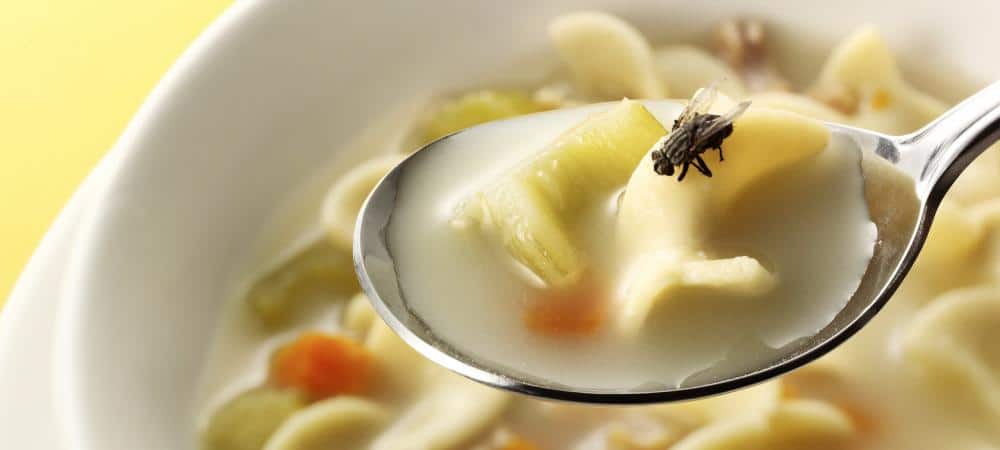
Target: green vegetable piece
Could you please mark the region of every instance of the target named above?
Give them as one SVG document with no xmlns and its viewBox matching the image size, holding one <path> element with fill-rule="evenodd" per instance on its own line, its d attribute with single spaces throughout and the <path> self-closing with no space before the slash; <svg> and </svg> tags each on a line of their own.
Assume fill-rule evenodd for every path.
<svg viewBox="0 0 1000 450">
<path fill-rule="evenodd" d="M 463 129 L 486 122 L 542 111 L 548 108 L 533 99 L 525 93 L 511 90 L 500 91 L 484 90 L 466 94 L 441 106 L 426 124 L 424 137 L 429 142 Z"/>
<path fill-rule="evenodd" d="M 279 326 L 288 322 L 298 311 L 302 310 L 317 293 L 327 293 L 339 296 L 351 295 L 360 289 L 355 276 L 352 256 L 347 252 L 337 247 L 326 239 L 320 239 L 256 281 L 247 295 L 247 300 L 256 316 L 264 323 L 270 326 Z"/>
<path fill-rule="evenodd" d="M 261 450 L 271 436 L 288 417 L 307 405 L 303 395 L 291 390 L 278 390 L 270 388 L 261 388 L 244 393 L 225 404 L 215 412 L 203 434 L 204 450 Z"/>
</svg>

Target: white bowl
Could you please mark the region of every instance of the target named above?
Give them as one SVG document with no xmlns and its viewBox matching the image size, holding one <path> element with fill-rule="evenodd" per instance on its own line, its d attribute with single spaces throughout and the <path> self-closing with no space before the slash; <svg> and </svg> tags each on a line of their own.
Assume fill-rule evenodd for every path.
<svg viewBox="0 0 1000 450">
<path fill-rule="evenodd" d="M 113 170 L 83 228 L 60 319 L 57 359 L 60 414 L 73 448 L 100 450 L 195 448 L 192 400 L 199 374 L 224 301 L 231 296 L 265 224 L 281 200 L 330 159 L 357 130 L 399 102 L 446 87 L 491 77 L 525 56 L 547 52 L 545 23 L 557 13 L 586 8 L 604 9 L 624 15 L 656 40 L 693 34 L 726 17 L 748 14 L 774 22 L 779 37 L 788 38 L 786 65 L 800 59 L 815 64 L 834 40 L 866 21 L 878 25 L 904 60 L 915 82 L 952 101 L 1000 73 L 1000 43 L 995 38 L 995 19 L 1000 16 L 1000 4 L 977 0 L 942 2 L 928 0 L 872 2 L 863 0 L 818 3 L 787 0 L 762 2 L 552 1 L 471 2 L 463 0 L 424 2 L 350 2 L 287 0 L 250 0 L 237 3 L 198 40 L 157 88 L 115 148 L 123 160 Z M 816 69 L 795 72 L 795 78 L 807 79 Z M 800 40 L 813 34 L 817 41 Z"/>
</svg>

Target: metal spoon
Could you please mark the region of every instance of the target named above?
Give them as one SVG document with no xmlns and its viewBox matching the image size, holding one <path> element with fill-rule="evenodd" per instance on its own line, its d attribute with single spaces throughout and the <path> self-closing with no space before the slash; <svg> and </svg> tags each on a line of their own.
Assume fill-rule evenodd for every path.
<svg viewBox="0 0 1000 450">
<path fill-rule="evenodd" d="M 801 366 L 829 352 L 861 329 L 885 305 L 913 264 L 923 244 L 938 206 L 951 185 L 975 157 L 1000 138 L 1000 82 L 996 82 L 963 102 L 917 132 L 902 136 L 891 136 L 837 124 L 827 124 L 835 140 L 857 148 L 861 152 L 865 194 L 870 215 L 878 230 L 878 236 L 869 266 L 856 292 L 832 322 L 814 336 L 801 340 L 780 359 L 730 378 L 674 388 L 626 391 L 598 391 L 574 388 L 527 377 L 494 367 L 476 355 L 465 354 L 437 337 L 419 316 L 409 308 L 397 277 L 395 264 L 385 236 L 395 206 L 400 179 L 418 155 L 434 152 L 438 144 L 450 137 L 429 144 L 391 171 L 370 194 L 359 215 L 354 242 L 355 267 L 362 286 L 383 320 L 413 348 L 436 363 L 481 383 L 520 393 L 555 399 L 597 403 L 644 403 L 682 400 L 718 394 L 766 380 Z M 507 131 L 522 125 L 529 131 L 532 121 L 544 119 L 544 114 L 560 114 L 556 111 L 503 121 Z M 458 132 L 467 139 L 497 126 L 491 123 Z"/>
</svg>

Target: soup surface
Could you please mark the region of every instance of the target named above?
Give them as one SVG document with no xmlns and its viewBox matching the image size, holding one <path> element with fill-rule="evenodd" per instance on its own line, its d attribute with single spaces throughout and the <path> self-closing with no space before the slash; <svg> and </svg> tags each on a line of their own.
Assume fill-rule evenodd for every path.
<svg viewBox="0 0 1000 450">
<path fill-rule="evenodd" d="M 678 293 L 649 294 L 656 299 L 571 298 L 549 326 L 534 324 L 533 308 L 558 308 L 544 304 L 563 301 L 543 298 L 557 288 L 532 282 L 536 275 L 524 276 L 525 268 L 474 230 L 452 225 L 464 202 L 506 175 L 514 164 L 535 156 L 543 146 L 588 116 L 616 108 L 611 104 L 586 109 L 544 114 L 549 118 L 525 128 L 514 123 L 470 136 L 452 136 L 431 155 L 421 158 L 400 182 L 399 208 L 393 214 L 388 234 L 404 294 L 413 310 L 452 347 L 524 374 L 570 386 L 603 389 L 655 388 L 731 376 L 769 365 L 802 337 L 810 336 L 828 324 L 854 292 L 870 258 L 875 234 L 864 200 L 858 155 L 852 146 L 831 141 L 816 154 L 760 178 L 715 225 L 715 235 L 695 251 L 712 255 L 696 262 L 710 274 L 690 277 L 722 277 L 708 286 L 692 282 Z M 653 230 L 652 239 L 620 221 L 619 197 L 625 202 L 640 183 L 663 183 L 665 189 L 699 189 L 713 182 L 694 172 L 681 182 L 654 174 L 641 147 L 642 160 L 626 192 L 625 180 L 590 201 L 581 224 L 588 257 L 615 258 L 607 248 L 617 240 L 633 240 L 644 256 L 650 248 L 676 248 L 655 242 L 670 231 Z M 654 271 L 653 278 L 670 280 L 670 267 L 684 264 L 670 260 L 671 255 L 635 261 L 643 256 L 625 255 L 623 264 L 593 262 L 595 273 L 568 290 L 579 296 L 595 295 L 596 285 L 626 284 L 637 271 Z M 678 216 L 697 214 L 684 208 L 699 208 L 653 192 L 639 201 L 641 227 L 679 228 Z M 709 264 L 746 255 L 765 261 L 773 273 L 762 270 L 755 277 L 767 277 L 769 281 L 744 280 L 744 274 L 729 275 Z M 731 163 L 713 162 L 717 180 L 741 168 L 734 152 L 753 152 L 754 148 L 726 148 Z M 678 112 L 677 104 L 649 102 L 646 107 L 663 123 L 672 123 Z M 625 317 L 629 301 L 666 303 L 651 306 L 641 319 Z M 657 224 L 648 210 L 659 208 L 674 221 Z M 586 329 L 569 328 L 574 315 L 584 315 Z M 695 242 L 694 230 L 678 232 L 681 243 Z M 759 282 L 777 285 L 766 289 L 754 288 Z M 760 150 L 783 151 L 771 145 L 761 145 Z M 587 309 L 600 308 L 598 318 Z"/>
<path fill-rule="evenodd" d="M 766 28 L 755 22 L 733 21 L 719 25 L 712 46 L 653 45 L 622 19 L 598 13 L 581 13 L 558 19 L 550 30 L 560 65 L 551 78 L 535 86 L 469 92 L 435 100 L 366 130 L 355 154 L 386 149 L 348 171 L 316 182 L 330 188 L 322 205 L 306 193 L 283 208 L 276 222 L 320 210 L 318 222 L 276 228 L 262 240 L 283 251 L 250 276 L 245 291 L 231 303 L 208 360 L 197 406 L 202 448 L 214 450 L 398 449 L 555 450 L 719 450 L 840 449 L 979 450 L 1000 448 L 1000 258 L 996 231 L 1000 220 L 1000 152 L 992 148 L 975 161 L 947 195 L 916 267 L 885 310 L 852 340 L 822 359 L 775 380 L 727 395 L 684 403 L 613 408 L 545 402 L 484 387 L 439 368 L 415 353 L 378 319 L 354 279 L 350 249 L 353 221 L 365 196 L 385 172 L 422 143 L 478 123 L 546 110 L 622 99 L 690 98 L 696 89 L 720 79 L 719 90 L 734 100 L 751 99 L 753 105 L 898 134 L 915 130 L 944 111 L 947 106 L 907 83 L 878 32 L 868 26 L 852 33 L 831 52 L 815 83 L 794 89 L 769 62 Z M 832 218 L 811 199 L 820 185 L 829 188 L 822 205 L 855 202 L 859 187 L 856 179 L 831 177 L 857 158 L 825 151 L 797 169 L 784 172 L 778 183 L 746 190 L 756 208 L 745 212 L 736 206 L 711 236 L 710 257 L 750 256 L 781 277 L 775 291 L 801 289 L 801 273 L 816 273 L 809 267 L 790 267 L 780 261 L 801 258 L 803 266 L 816 263 L 815 254 L 856 253 L 850 249 L 816 247 L 817 243 L 857 242 L 867 218 L 853 213 Z M 824 324 L 839 306 L 823 299 L 771 304 L 740 298 L 735 305 L 746 317 L 727 318 L 726 328 L 708 338 L 700 326 L 719 318 L 682 303 L 692 324 L 669 323 L 676 315 L 657 313 L 655 330 L 675 331 L 676 346 L 664 349 L 689 366 L 659 365 L 666 357 L 642 362 L 663 381 L 678 383 L 708 366 L 720 363 L 741 329 L 767 330 L 747 340 L 753 348 L 777 347 Z M 456 303 L 454 307 L 498 308 L 496 323 L 477 321 L 480 314 L 441 316 L 443 331 L 470 350 L 496 341 L 504 363 L 542 368 L 546 374 L 612 387 L 633 386 L 650 380 L 616 368 L 653 350 L 640 344 L 630 353 L 598 348 L 586 361 L 575 361 L 544 339 L 502 326 L 511 294 L 482 292 L 497 301 Z M 416 272 L 431 266 L 413 254 L 424 250 L 437 263 L 457 266 L 465 257 L 483 261 L 484 239 L 472 233 L 466 240 L 441 223 L 464 196 L 436 197 L 435 183 L 427 183 L 423 195 L 445 199 L 438 210 L 417 209 L 413 223 L 447 244 L 425 250 L 413 239 L 397 242 Z M 774 246 L 786 253 L 770 255 L 750 247 L 767 239 L 808 241 L 812 247 Z M 802 232 L 779 237 L 767 235 L 776 217 L 784 227 L 792 209 Z M 548 141 L 543 138 L 533 146 L 504 145 L 505 168 Z M 506 267 L 493 269 L 488 262 L 478 276 L 486 284 L 511 275 Z M 851 281 L 846 278 L 808 280 L 830 294 Z M 792 326 L 770 315 L 785 307 L 803 319 Z M 458 169 L 446 174 L 467 182 L 469 193 L 481 188 Z M 413 273 L 407 289 L 420 290 L 424 274 Z M 651 108 L 665 124 L 677 110 Z M 721 181 L 727 163 L 708 159 Z M 781 183 L 817 188 L 788 190 Z M 685 182 L 699 180 L 702 174 L 691 172 Z M 493 340 L 473 336 L 492 330 Z"/>
</svg>

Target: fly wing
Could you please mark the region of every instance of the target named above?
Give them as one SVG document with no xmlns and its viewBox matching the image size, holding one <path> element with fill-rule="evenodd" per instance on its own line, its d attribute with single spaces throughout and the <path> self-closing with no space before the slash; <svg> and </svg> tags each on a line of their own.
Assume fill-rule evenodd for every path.
<svg viewBox="0 0 1000 450">
<path fill-rule="evenodd" d="M 697 135 L 693 137 L 693 142 L 697 146 L 708 140 L 722 129 L 732 124 L 736 118 L 743 114 L 750 105 L 751 101 L 743 101 L 737 105 L 731 110 L 715 119 L 709 126 L 697 129 Z"/>
<path fill-rule="evenodd" d="M 698 114 L 705 114 L 715 101 L 718 92 L 715 81 L 712 84 L 698 91 L 678 117 L 675 123 L 685 123 L 691 120 Z"/>
</svg>

